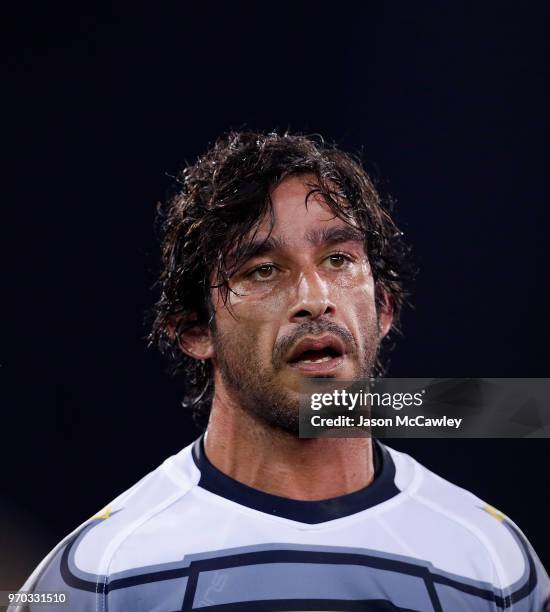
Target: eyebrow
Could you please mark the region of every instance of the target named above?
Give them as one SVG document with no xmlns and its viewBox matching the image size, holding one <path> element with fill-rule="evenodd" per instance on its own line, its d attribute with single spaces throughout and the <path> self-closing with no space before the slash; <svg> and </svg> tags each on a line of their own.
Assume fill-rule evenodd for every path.
<svg viewBox="0 0 550 612">
<path fill-rule="evenodd" d="M 336 244 L 350 241 L 364 243 L 365 237 L 362 231 L 352 226 L 346 225 L 310 231 L 306 233 L 305 238 L 312 245 L 317 247 L 322 246 L 331 246 Z M 255 257 L 261 257 L 277 250 L 284 250 L 287 246 L 287 242 L 279 238 L 268 237 L 267 239 L 259 240 L 254 240 L 247 244 L 237 255 L 238 263 L 238 267 L 242 266 L 249 260 Z M 237 262 L 232 258 L 234 266 Z"/>
<path fill-rule="evenodd" d="M 255 257 L 261 257 L 278 249 L 284 249 L 286 245 L 286 242 L 277 238 L 268 237 L 267 239 L 257 240 L 253 240 L 247 244 L 236 253 L 229 256 L 230 274 L 234 273 L 249 260 Z"/>
<path fill-rule="evenodd" d="M 310 231 L 306 235 L 306 240 L 315 246 L 330 246 L 339 243 L 351 241 L 364 243 L 365 237 L 362 231 L 350 225 L 346 225 Z"/>
</svg>

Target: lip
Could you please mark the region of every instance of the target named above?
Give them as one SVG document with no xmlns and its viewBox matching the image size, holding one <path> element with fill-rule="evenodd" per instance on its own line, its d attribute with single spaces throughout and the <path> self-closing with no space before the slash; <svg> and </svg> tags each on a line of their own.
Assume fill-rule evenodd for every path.
<svg viewBox="0 0 550 612">
<path fill-rule="evenodd" d="M 301 373 L 311 375 L 324 374 L 332 372 L 341 367 L 346 357 L 343 355 L 331 358 L 329 361 L 316 363 L 306 363 L 302 362 L 290 363 L 287 365 Z"/>
<path fill-rule="evenodd" d="M 322 374 L 336 370 L 343 364 L 346 353 L 345 347 L 341 339 L 335 336 L 326 334 L 319 337 L 306 337 L 299 341 L 292 349 L 287 359 L 288 365 L 294 369 L 305 374 Z M 339 354 L 326 361 L 317 363 L 305 363 L 301 361 L 294 361 L 304 352 L 310 350 L 321 350 L 327 348 L 331 349 Z"/>
</svg>

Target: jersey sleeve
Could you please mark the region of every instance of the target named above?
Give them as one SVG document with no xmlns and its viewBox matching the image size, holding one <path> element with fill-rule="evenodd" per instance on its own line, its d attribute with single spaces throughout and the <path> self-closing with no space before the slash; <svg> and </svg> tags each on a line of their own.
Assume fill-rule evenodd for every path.
<svg viewBox="0 0 550 612">
<path fill-rule="evenodd" d="M 486 543 L 493 561 L 495 575 L 500 583 L 499 594 L 496 600 L 498 609 L 509 610 L 516 612 L 550 612 L 550 579 L 541 561 L 525 535 L 514 521 L 490 505 L 478 506 L 488 522 L 484 526 L 483 532 L 486 537 Z"/>
<path fill-rule="evenodd" d="M 550 579 L 543 565 L 533 547 L 529 542 L 526 537 L 516 524 L 507 517 L 505 520 L 508 527 L 515 535 L 525 557 L 528 575 L 527 580 L 521 588 L 514 592 L 509 593 L 509 597 L 513 612 L 550 612 Z"/>
<path fill-rule="evenodd" d="M 8 608 L 9 612 L 59 612 L 63 610 L 74 610 L 80 612 L 102 612 L 136 608 L 125 604 L 115 591 L 110 591 L 112 577 L 117 571 L 112 565 L 120 547 L 137 527 L 145 523 L 158 512 L 186 493 L 186 486 L 178 486 L 168 477 L 165 469 L 157 468 L 111 502 L 96 515 L 86 521 L 59 543 L 41 562 L 20 590 L 36 594 L 43 592 L 64 593 L 67 599 L 67 605 L 48 605 L 41 602 L 34 604 L 13 605 Z M 130 569 L 134 560 L 129 558 Z M 119 568 L 118 575 L 125 572 Z"/>
<path fill-rule="evenodd" d="M 105 609 L 104 601 L 107 581 L 105 576 L 96 575 L 84 577 L 75 572 L 74 561 L 74 550 L 79 539 L 101 519 L 91 519 L 64 539 L 48 554 L 21 588 L 20 591 L 36 594 L 43 592 L 56 593 L 63 593 L 66 597 L 66 604 L 62 606 L 42 603 L 34 603 L 13 604 L 8 608 L 8 612 L 58 612 L 62 610 L 77 610 L 81 612 L 97 612 Z"/>
</svg>

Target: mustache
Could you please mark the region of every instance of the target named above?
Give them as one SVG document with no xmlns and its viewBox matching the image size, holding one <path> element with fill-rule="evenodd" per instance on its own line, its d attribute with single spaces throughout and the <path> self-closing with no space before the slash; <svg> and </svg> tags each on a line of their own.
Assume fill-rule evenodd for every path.
<svg viewBox="0 0 550 612">
<path fill-rule="evenodd" d="M 296 344 L 302 337 L 309 336 L 317 336 L 325 333 L 329 333 L 341 339 L 348 353 L 354 354 L 357 349 L 356 343 L 350 332 L 331 321 L 309 321 L 302 324 L 291 334 L 280 339 L 276 343 L 273 350 L 273 362 L 276 369 L 283 367 L 287 363 L 285 358 L 292 346 Z"/>
</svg>

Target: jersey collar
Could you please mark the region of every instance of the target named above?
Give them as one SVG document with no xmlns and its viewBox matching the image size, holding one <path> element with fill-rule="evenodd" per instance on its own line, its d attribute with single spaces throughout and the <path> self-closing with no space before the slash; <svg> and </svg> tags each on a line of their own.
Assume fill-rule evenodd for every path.
<svg viewBox="0 0 550 612">
<path fill-rule="evenodd" d="M 378 440 L 373 440 L 375 476 L 371 484 L 356 492 L 338 497 L 320 501 L 300 501 L 277 496 L 255 489 L 237 481 L 223 473 L 210 462 L 204 451 L 204 435 L 193 444 L 192 455 L 195 463 L 201 474 L 198 485 L 206 490 L 239 504 L 268 514 L 308 524 L 316 524 L 348 516 L 375 506 L 397 495 L 399 491 L 395 483 L 395 466 L 389 451 Z"/>
</svg>

